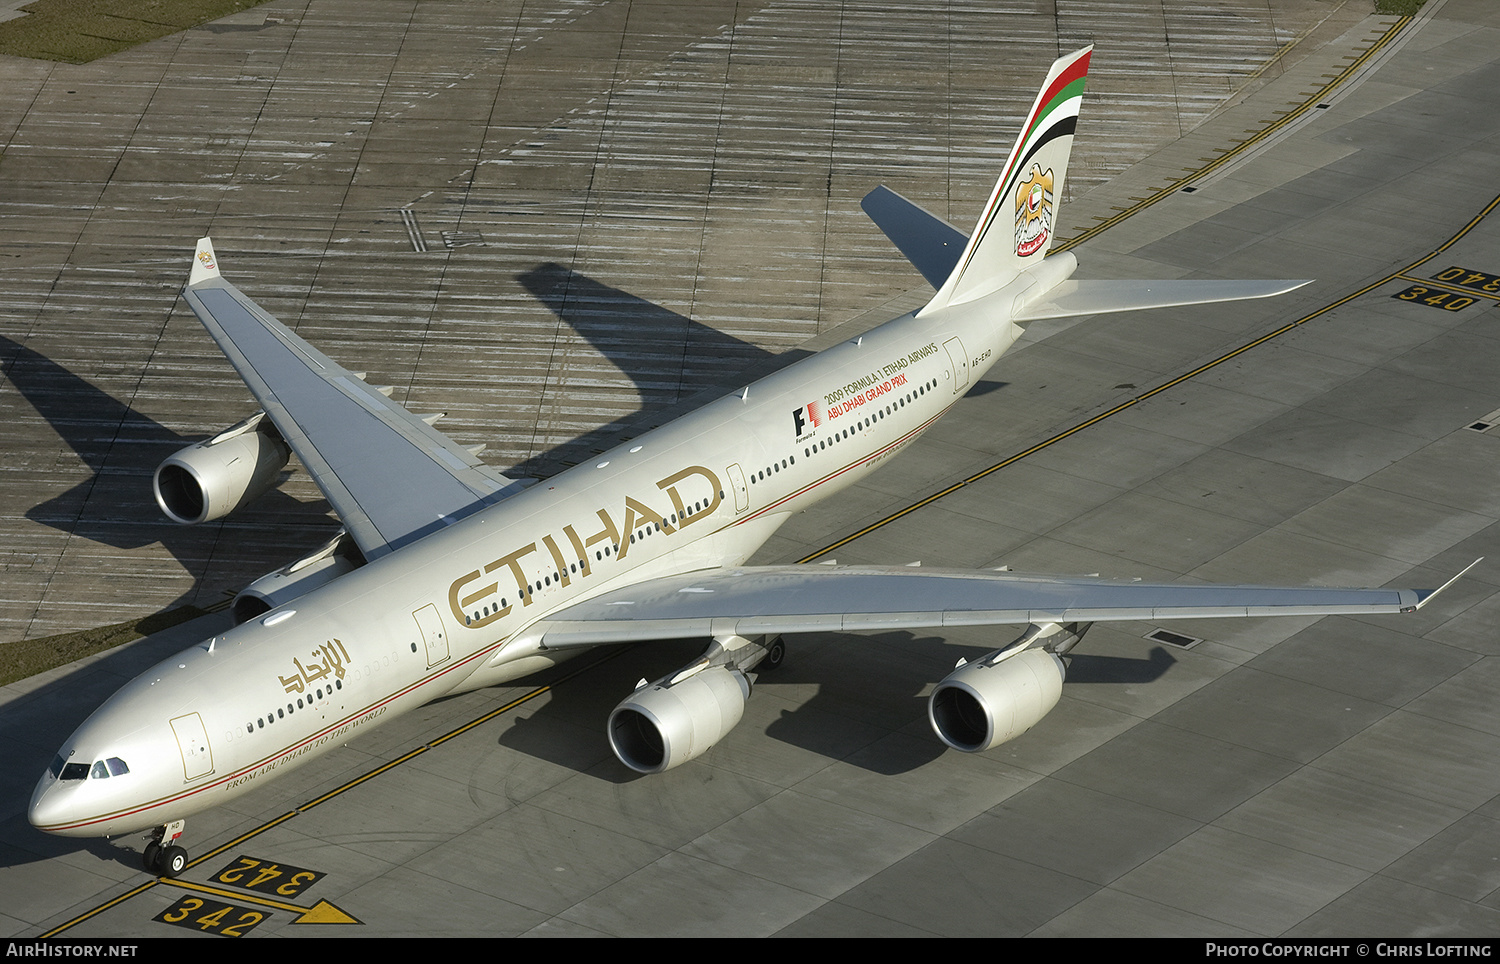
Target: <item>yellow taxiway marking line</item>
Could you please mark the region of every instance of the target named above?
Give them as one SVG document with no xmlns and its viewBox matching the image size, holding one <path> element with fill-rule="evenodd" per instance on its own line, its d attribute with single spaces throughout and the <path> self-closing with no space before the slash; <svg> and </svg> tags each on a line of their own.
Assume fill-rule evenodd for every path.
<svg viewBox="0 0 1500 964">
<path fill-rule="evenodd" d="M 1402 281 L 1412 284 L 1428 286 L 1452 293 L 1494 300 L 1500 300 L 1500 292 L 1488 292 L 1477 288 L 1467 287 L 1431 278 L 1419 278 L 1403 272 L 1395 276 L 1394 280 Z"/>
<path fill-rule="evenodd" d="M 1451 247 L 1464 237 L 1500 204 L 1499 194 L 1462 228 L 1440 246 L 1413 263 L 1226 353 L 1219 357 L 1172 379 L 982 470 L 861 529 L 798 560 L 798 564 L 809 563 L 861 537 L 924 507 L 999 470 L 1209 370 L 1386 284 L 1407 278 L 1407 272 L 1414 271 Z"/>
<path fill-rule="evenodd" d="M 1404 15 L 1392 23 L 1369 47 L 1302 102 L 1220 156 L 1140 200 L 1136 204 L 1066 240 L 1059 242 L 1053 250 L 1058 253 L 1069 250 L 1222 168 L 1249 150 L 1260 145 L 1317 107 L 1329 93 L 1360 71 L 1374 55 L 1384 49 L 1413 19 Z"/>
<path fill-rule="evenodd" d="M 550 691 L 557 686 L 625 652 L 631 647 L 620 647 L 570 671 L 552 683 L 538 687 L 366 773 L 247 832 L 191 861 L 186 868 L 191 868 L 221 855 L 225 852 L 430 750 Z M 271 901 L 246 892 L 216 889 L 212 886 L 178 879 L 158 878 L 142 884 L 40 935 L 41 938 L 54 937 L 103 912 L 160 885 L 201 891 L 242 901 L 272 906 L 299 914 L 299 923 L 324 923 L 359 922 L 324 900 L 310 909 Z M 348 921 L 327 919 L 327 915 L 350 917 Z"/>
<path fill-rule="evenodd" d="M 853 533 L 798 560 L 798 564 L 810 563 L 863 536 L 983 478 L 988 475 L 1239 355 L 1385 284 L 1400 279 L 1450 247 L 1466 234 L 1500 202 L 1499 196 L 1459 232 L 1431 253 L 1407 267 L 1174 379 L 1010 457 Z M 1053 250 L 1057 252 L 1069 250 L 1214 172 L 1315 108 L 1331 91 L 1354 75 L 1377 53 L 1386 47 L 1413 20 L 1409 15 L 1395 21 L 1365 50 L 1298 106 L 1212 161 L 1074 237 L 1060 243 Z"/>
<path fill-rule="evenodd" d="M 1389 44 L 1413 19 L 1408 15 L 1395 21 L 1371 46 L 1297 107 L 1218 158 L 1076 236 L 1060 243 L 1054 250 L 1060 252 L 1071 249 L 1229 163 L 1234 158 L 1257 145 L 1313 109 L 1328 93 L 1359 71 L 1376 53 Z M 1012 463 L 1208 369 L 1402 275 L 1398 272 L 1176 379 L 1013 456 L 797 561 L 808 563 L 856 539 Z M 540 688 L 460 728 L 406 754 L 193 860 L 188 866 L 193 867 L 424 752 L 531 699 L 598 664 L 601 659 L 580 668 L 549 685 Z M 52 937 L 160 883 L 173 883 L 164 879 L 147 882 L 41 935 Z M 1500 196 L 1446 244 L 1404 270 L 1412 271 L 1460 239 L 1500 202 Z M 604 659 L 618 655 L 619 649 Z"/>
</svg>

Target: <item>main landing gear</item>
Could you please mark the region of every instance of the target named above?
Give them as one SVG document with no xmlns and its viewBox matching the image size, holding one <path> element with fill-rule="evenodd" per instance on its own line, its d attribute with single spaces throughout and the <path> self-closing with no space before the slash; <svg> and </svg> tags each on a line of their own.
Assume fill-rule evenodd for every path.
<svg viewBox="0 0 1500 964">
<path fill-rule="evenodd" d="M 150 839 L 143 852 L 143 865 L 147 872 L 160 877 L 174 878 L 181 874 L 187 865 L 189 858 L 187 851 L 175 843 L 185 831 L 185 821 L 179 820 L 156 828 L 150 832 Z"/>
<path fill-rule="evenodd" d="M 756 665 L 757 670 L 763 672 L 775 670 L 781 666 L 786 654 L 786 646 L 780 635 L 769 638 L 765 643 L 766 653 Z"/>
</svg>

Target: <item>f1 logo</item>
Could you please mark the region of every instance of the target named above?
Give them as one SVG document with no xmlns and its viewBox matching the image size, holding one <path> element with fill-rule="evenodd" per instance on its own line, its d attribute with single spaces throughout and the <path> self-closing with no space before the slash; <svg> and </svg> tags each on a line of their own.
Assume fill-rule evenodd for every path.
<svg viewBox="0 0 1500 964">
<path fill-rule="evenodd" d="M 823 421 L 823 414 L 821 402 L 815 401 L 793 410 L 794 430 L 796 438 L 801 438 L 810 428 L 814 429 L 819 427 Z"/>
</svg>

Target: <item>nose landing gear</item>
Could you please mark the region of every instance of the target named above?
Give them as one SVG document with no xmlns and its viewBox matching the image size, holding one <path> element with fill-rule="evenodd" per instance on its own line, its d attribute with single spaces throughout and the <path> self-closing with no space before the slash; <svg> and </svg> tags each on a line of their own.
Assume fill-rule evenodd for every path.
<svg viewBox="0 0 1500 964">
<path fill-rule="evenodd" d="M 175 878 L 186 868 L 189 858 L 187 851 L 175 843 L 183 835 L 185 828 L 185 821 L 179 820 L 156 828 L 150 832 L 150 839 L 143 851 L 143 865 L 147 872 L 160 877 Z"/>
</svg>

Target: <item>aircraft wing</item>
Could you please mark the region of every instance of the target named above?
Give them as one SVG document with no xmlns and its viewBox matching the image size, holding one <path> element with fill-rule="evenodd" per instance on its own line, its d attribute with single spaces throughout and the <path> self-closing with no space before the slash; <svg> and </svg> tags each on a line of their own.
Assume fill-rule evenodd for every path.
<svg viewBox="0 0 1500 964">
<path fill-rule="evenodd" d="M 318 485 L 368 560 L 405 545 L 524 487 L 494 469 L 304 341 L 220 276 L 210 240 L 199 240 L 193 270 L 183 296 L 250 389 L 270 419 Z"/>
<path fill-rule="evenodd" d="M 535 628 L 545 649 L 642 640 L 821 631 L 861 631 L 984 625 L 1223 617 L 1324 615 L 1408 612 L 1420 607 L 1437 592 L 1432 590 L 1161 584 L 1082 577 L 1058 577 L 994 571 L 941 570 L 906 567 L 791 566 L 716 569 L 660 578 L 608 592 L 555 613 Z"/>
</svg>

